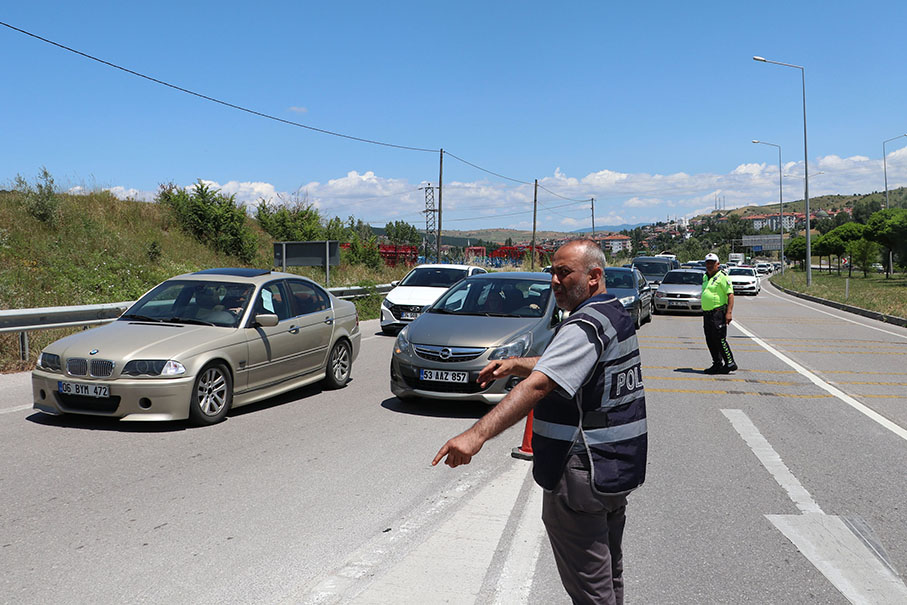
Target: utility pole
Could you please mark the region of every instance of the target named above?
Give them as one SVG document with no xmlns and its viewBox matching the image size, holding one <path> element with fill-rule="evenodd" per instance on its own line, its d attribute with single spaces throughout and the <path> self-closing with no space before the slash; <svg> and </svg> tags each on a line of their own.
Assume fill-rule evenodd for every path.
<svg viewBox="0 0 907 605">
<path fill-rule="evenodd" d="M 437 262 L 441 263 L 442 219 L 442 195 L 443 173 L 443 158 L 444 152 L 442 148 L 440 151 L 439 178 L 438 195 L 437 220 Z"/>
<path fill-rule="evenodd" d="M 538 191 L 537 179 L 535 179 L 534 186 L 533 215 L 533 224 L 531 246 L 531 252 L 530 269 L 534 272 L 536 251 L 536 225 L 537 203 L 537 189 Z"/>
<path fill-rule="evenodd" d="M 425 187 L 420 187 L 425 193 L 425 208 L 424 212 L 426 221 L 424 251 L 427 261 L 430 255 L 429 250 L 431 250 L 437 239 L 436 212 L 434 201 L 434 188 L 428 182 Z"/>
<path fill-rule="evenodd" d="M 592 222 L 592 238 L 594 241 L 595 235 L 595 223 L 594 216 L 595 218 L 594 202 L 594 198 L 595 197 L 591 198 Z"/>
</svg>

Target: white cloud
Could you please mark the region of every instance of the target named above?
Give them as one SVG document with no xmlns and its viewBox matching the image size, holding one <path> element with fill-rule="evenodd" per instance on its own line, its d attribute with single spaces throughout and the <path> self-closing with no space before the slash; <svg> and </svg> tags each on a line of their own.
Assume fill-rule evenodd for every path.
<svg viewBox="0 0 907 605">
<path fill-rule="evenodd" d="M 299 113 L 307 113 L 308 111 L 309 110 L 305 107 L 299 106 L 292 106 L 288 108 L 290 112 Z"/>
</svg>

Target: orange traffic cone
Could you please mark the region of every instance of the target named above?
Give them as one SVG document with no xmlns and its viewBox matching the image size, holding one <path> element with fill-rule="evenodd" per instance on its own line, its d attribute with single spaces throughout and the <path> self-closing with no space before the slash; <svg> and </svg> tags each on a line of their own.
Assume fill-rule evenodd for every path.
<svg viewBox="0 0 907 605">
<path fill-rule="evenodd" d="M 525 460 L 533 460 L 533 452 L 531 444 L 532 431 L 533 415 L 532 411 L 530 411 L 527 417 L 523 438 L 521 446 L 517 448 L 513 448 L 511 453 L 512 457 Z"/>
</svg>

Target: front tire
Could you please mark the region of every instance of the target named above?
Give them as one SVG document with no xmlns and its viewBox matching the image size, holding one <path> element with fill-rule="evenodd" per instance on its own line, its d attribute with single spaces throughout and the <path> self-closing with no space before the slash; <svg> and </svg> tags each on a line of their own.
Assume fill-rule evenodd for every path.
<svg viewBox="0 0 907 605">
<path fill-rule="evenodd" d="M 232 377 L 226 366 L 222 363 L 213 363 L 204 367 L 196 378 L 190 400 L 189 416 L 192 423 L 200 426 L 214 424 L 223 420 L 232 406 Z"/>
<path fill-rule="evenodd" d="M 352 365 L 351 345 L 345 340 L 339 340 L 333 346 L 328 357 L 325 381 L 327 388 L 332 389 L 339 389 L 344 387 L 350 380 Z"/>
</svg>

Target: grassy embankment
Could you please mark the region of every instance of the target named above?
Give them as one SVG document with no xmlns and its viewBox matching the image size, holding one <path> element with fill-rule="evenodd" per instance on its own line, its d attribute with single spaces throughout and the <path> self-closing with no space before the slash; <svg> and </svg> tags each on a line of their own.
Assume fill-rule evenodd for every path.
<svg viewBox="0 0 907 605">
<path fill-rule="evenodd" d="M 153 203 L 122 201 L 104 192 L 81 195 L 59 194 L 61 201 L 56 227 L 38 220 L 25 211 L 20 195 L 13 192 L 0 192 L 0 309 L 14 309 L 133 301 L 156 284 L 175 275 L 211 267 L 244 266 L 272 268 L 272 239 L 250 219 L 258 239 L 258 253 L 250 264 L 243 263 L 234 257 L 214 252 L 182 231 L 165 207 Z M 18 333 L 0 333 L 0 372 L 31 369 L 42 347 L 75 329 L 33 331 L 29 333 L 30 360 L 19 362 Z M 331 269 L 330 286 L 382 284 L 401 278 L 408 270 L 404 267 L 386 267 L 376 272 L 362 266 L 342 265 Z M 373 296 L 357 301 L 362 319 L 378 317 L 381 296 Z M 291 270 L 324 284 L 324 268 L 306 267 Z"/>
<path fill-rule="evenodd" d="M 821 298 L 907 319 L 907 274 L 901 273 L 892 275 L 888 280 L 884 274 L 870 273 L 864 278 L 862 271 L 855 270 L 849 280 L 849 286 L 846 286 L 847 273 L 844 269 L 839 277 L 836 270 L 830 274 L 826 271 L 812 270 L 812 285 L 807 289 L 805 271 L 788 269 L 783 276 L 777 274 L 770 278 L 772 282 L 789 289 Z M 849 293 L 845 299 L 845 289 Z"/>
</svg>

